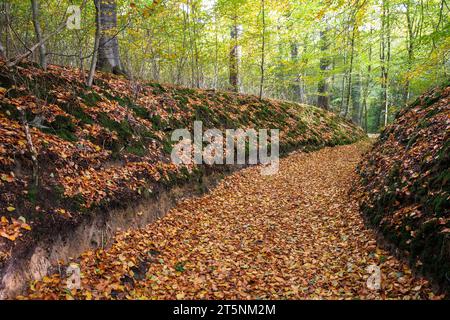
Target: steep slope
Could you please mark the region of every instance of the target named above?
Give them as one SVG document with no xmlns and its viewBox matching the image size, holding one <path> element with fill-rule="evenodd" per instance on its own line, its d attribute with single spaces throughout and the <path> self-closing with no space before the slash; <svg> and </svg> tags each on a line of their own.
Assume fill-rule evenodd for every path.
<svg viewBox="0 0 450 320">
<path fill-rule="evenodd" d="M 361 207 L 371 224 L 380 230 L 386 240 L 397 247 L 417 269 L 433 276 L 436 281 L 448 289 L 450 281 L 450 206 L 449 170 L 450 99 L 450 85 L 429 92 L 399 113 L 393 125 L 385 129 L 371 151 L 359 167 L 363 188 Z"/>
<path fill-rule="evenodd" d="M 29 251 L 32 243 L 56 234 L 67 232 L 90 217 L 148 199 L 154 199 L 159 191 L 197 179 L 206 172 L 228 170 L 222 166 L 176 166 L 169 161 L 172 144 L 170 138 L 174 129 L 185 128 L 192 130 L 194 120 L 203 120 L 203 128 L 256 128 L 280 128 L 280 151 L 284 153 L 301 147 L 306 150 L 354 142 L 364 137 L 363 131 L 336 115 L 314 107 L 282 101 L 259 99 L 253 96 L 203 90 L 196 90 L 154 83 L 132 82 L 112 74 L 99 74 L 92 89 L 85 86 L 79 70 L 51 65 L 46 73 L 30 63 L 9 69 L 0 61 L 0 272 L 16 252 Z"/>
</svg>

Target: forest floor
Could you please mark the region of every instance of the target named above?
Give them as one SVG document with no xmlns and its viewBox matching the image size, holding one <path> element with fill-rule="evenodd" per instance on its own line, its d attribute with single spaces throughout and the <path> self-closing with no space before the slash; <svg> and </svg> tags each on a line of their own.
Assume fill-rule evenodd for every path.
<svg viewBox="0 0 450 320">
<path fill-rule="evenodd" d="M 145 228 L 119 233 L 110 248 L 85 252 L 78 260 L 82 274 L 82 289 L 70 291 L 64 288 L 66 281 L 63 276 L 56 274 L 31 285 L 29 292 L 30 298 L 102 299 L 107 298 L 130 299 L 314 299 L 437 299 L 427 280 L 414 276 L 408 267 L 377 245 L 375 232 L 366 227 L 359 211 L 356 197 L 351 191 L 357 179 L 354 170 L 370 143 L 366 141 L 350 145 L 327 148 L 311 153 L 294 152 L 281 160 L 279 173 L 271 176 L 262 176 L 258 167 L 247 168 L 227 177 L 213 190 L 201 197 L 184 200 L 161 219 Z M 372 264 L 381 268 L 381 290 L 370 290 L 367 285 L 368 278 L 376 276 L 368 269 Z"/>
</svg>

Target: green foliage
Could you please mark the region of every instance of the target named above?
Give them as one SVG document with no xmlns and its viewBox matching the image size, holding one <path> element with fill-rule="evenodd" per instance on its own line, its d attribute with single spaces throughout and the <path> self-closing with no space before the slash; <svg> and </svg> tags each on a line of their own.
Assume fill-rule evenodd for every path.
<svg viewBox="0 0 450 320">
<path fill-rule="evenodd" d="M 449 8 L 441 0 L 339 1 L 335 0 L 327 1 L 266 1 L 263 13 L 260 0 L 218 0 L 214 1 L 194 0 L 183 2 L 168 0 L 153 6 L 144 1 L 127 1 L 117 0 L 118 26 L 121 31 L 120 46 L 122 61 L 134 77 L 153 80 L 147 83 L 154 94 L 163 95 L 170 91 L 159 84 L 164 82 L 193 87 L 199 87 L 230 90 L 230 49 L 237 45 L 241 54 L 239 68 L 240 89 L 247 93 L 258 94 L 261 77 L 261 66 L 264 71 L 263 96 L 285 99 L 311 104 L 317 104 L 319 82 L 325 82 L 328 88 L 319 95 L 328 96 L 333 110 L 346 116 L 364 127 L 370 132 L 378 132 L 384 125 L 384 111 L 382 67 L 388 71 L 387 88 L 388 122 L 392 121 L 396 112 L 426 89 L 450 77 L 450 66 L 448 59 L 450 40 Z M 93 1 L 88 1 L 83 10 L 80 30 L 64 30 L 52 38 L 47 44 L 49 63 L 79 65 L 79 56 L 91 58 L 95 12 Z M 34 44 L 33 25 L 29 21 L 30 3 L 16 0 L 7 3 L 14 35 L 5 32 L 0 37 L 0 41 L 6 48 L 10 59 Z M 68 0 L 52 1 L 40 2 L 40 21 L 45 34 L 56 29 L 63 8 L 74 3 Z M 173 89 L 180 107 L 186 107 L 190 98 L 203 95 L 188 89 Z M 133 109 L 136 115 L 146 119 L 150 118 L 149 112 L 123 97 L 117 97 L 120 104 Z M 89 105 L 94 105 L 101 98 L 93 92 L 79 96 Z M 233 38 L 229 32 L 234 25 L 239 27 L 238 37 Z M 12 85 L 0 75 L 2 86 L 9 89 Z M 47 91 L 45 78 L 36 90 Z M 390 49 L 382 59 L 381 47 Z M 330 64 L 323 70 L 320 66 L 324 60 Z M 383 15 L 382 5 L 387 9 L 388 15 Z M 103 82 L 96 80 L 95 84 L 105 86 Z M 264 55 L 264 66 L 260 63 Z M 221 98 L 229 99 L 224 93 Z"/>
</svg>

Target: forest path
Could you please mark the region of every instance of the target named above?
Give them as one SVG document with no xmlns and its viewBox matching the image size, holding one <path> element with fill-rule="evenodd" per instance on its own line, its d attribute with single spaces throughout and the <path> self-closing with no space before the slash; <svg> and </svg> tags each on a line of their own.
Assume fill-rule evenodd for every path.
<svg viewBox="0 0 450 320">
<path fill-rule="evenodd" d="M 374 233 L 365 227 L 356 202 L 349 194 L 352 184 L 356 180 L 355 167 L 368 147 L 367 141 L 351 145 L 327 148 L 311 153 L 294 153 L 281 160 L 279 173 L 271 176 L 262 176 L 258 167 L 247 168 L 227 177 L 211 192 L 201 197 L 183 201 L 160 220 L 144 229 L 119 233 L 115 242 L 110 249 L 85 252 L 80 259 L 83 289 L 68 295 L 63 288 L 65 282 L 55 275 L 33 286 L 32 297 L 100 298 L 201 299 L 269 299 L 394 298 L 428 298 L 433 296 L 426 280 L 414 278 L 406 266 L 377 246 Z M 382 270 L 381 290 L 369 290 L 366 283 L 370 274 L 366 269 L 371 265 L 379 266 Z"/>
</svg>

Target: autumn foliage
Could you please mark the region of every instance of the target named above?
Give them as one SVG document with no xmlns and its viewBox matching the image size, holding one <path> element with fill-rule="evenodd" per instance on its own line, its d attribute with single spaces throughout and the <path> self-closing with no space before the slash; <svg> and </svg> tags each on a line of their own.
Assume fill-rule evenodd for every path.
<svg viewBox="0 0 450 320">
<path fill-rule="evenodd" d="M 388 242 L 395 245 L 418 270 L 433 276 L 437 282 L 448 289 L 450 277 L 450 195 L 449 182 L 450 174 L 448 166 L 450 162 L 449 136 L 450 132 L 450 85 L 433 90 L 420 97 L 397 115 L 396 120 L 392 125 L 386 128 L 372 150 L 360 165 L 359 170 L 363 187 L 363 195 L 361 201 L 361 207 L 370 223 L 377 228 Z"/>
<path fill-rule="evenodd" d="M 261 100 L 253 96 L 207 90 L 196 90 L 155 83 L 132 81 L 110 74 L 97 74 L 93 88 L 87 88 L 78 69 L 51 65 L 44 71 L 32 64 L 25 63 L 9 69 L 0 61 L 0 218 L 0 270 L 14 252 L 36 238 L 59 232 L 68 226 L 75 225 L 90 215 L 118 206 L 125 206 L 134 200 L 153 196 L 159 189 L 185 182 L 204 171 L 204 166 L 176 166 L 170 162 L 171 143 L 170 134 L 176 128 L 192 128 L 194 120 L 202 120 L 205 128 L 280 128 L 280 150 L 285 153 L 297 148 L 312 149 L 354 142 L 364 136 L 363 132 L 349 122 L 331 113 L 309 106 L 274 100 Z M 32 141 L 27 140 L 27 128 Z"/>
</svg>

